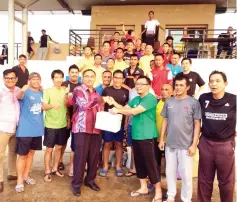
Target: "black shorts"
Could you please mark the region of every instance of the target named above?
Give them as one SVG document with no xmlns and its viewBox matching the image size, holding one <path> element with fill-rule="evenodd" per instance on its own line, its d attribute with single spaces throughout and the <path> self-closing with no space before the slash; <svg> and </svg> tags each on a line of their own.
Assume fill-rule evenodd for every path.
<svg viewBox="0 0 237 202">
<path fill-rule="evenodd" d="M 67 140 L 68 140 L 71 134 L 71 128 L 67 128 L 66 134 Z"/>
<path fill-rule="evenodd" d="M 27 52 L 30 53 L 34 50 L 30 47 L 32 46 L 28 46 L 27 48 Z"/>
<path fill-rule="evenodd" d="M 28 154 L 30 150 L 42 150 L 42 136 L 38 137 L 16 137 L 16 153 L 19 155 L 24 156 Z"/>
<path fill-rule="evenodd" d="M 67 127 L 62 128 L 58 129 L 46 128 L 45 126 L 45 134 L 44 138 L 43 145 L 49 148 L 54 148 L 55 145 L 59 145 L 62 146 L 66 144 L 67 142 L 67 129 L 68 131 Z"/>
</svg>

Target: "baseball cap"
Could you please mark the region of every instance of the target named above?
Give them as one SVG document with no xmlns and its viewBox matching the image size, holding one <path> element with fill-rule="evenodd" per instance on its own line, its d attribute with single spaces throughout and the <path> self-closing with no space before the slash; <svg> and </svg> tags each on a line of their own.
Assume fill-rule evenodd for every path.
<svg viewBox="0 0 237 202">
<path fill-rule="evenodd" d="M 40 74 L 36 72 L 32 72 L 31 74 L 30 72 L 29 79 L 29 80 L 35 77 L 37 77 L 41 79 L 41 78 Z"/>
</svg>

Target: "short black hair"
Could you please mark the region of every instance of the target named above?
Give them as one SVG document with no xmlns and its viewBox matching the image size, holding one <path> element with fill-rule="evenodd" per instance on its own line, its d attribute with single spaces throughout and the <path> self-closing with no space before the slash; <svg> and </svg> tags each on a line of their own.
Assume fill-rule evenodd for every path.
<svg viewBox="0 0 237 202">
<path fill-rule="evenodd" d="M 164 60 L 164 55 L 162 53 L 158 53 L 154 56 L 156 57 L 159 56 L 163 58 Z"/>
<path fill-rule="evenodd" d="M 79 71 L 79 69 L 77 65 L 74 64 L 69 67 L 69 72 L 73 69 L 75 69 Z"/>
<path fill-rule="evenodd" d="M 213 70 L 209 76 L 209 80 L 210 82 L 210 77 L 215 74 L 217 74 L 221 75 L 225 83 L 226 81 L 227 83 L 227 77 L 225 73 L 217 70 L 214 70 L 214 72 Z"/>
<path fill-rule="evenodd" d="M 57 70 L 53 70 L 53 72 L 51 74 L 51 78 L 54 79 L 55 75 L 56 74 L 60 74 L 64 79 L 64 74 L 62 70 L 58 69 Z"/>
<path fill-rule="evenodd" d="M 112 72 L 108 70 L 106 70 L 101 74 L 103 75 L 105 73 L 110 73 L 112 76 Z"/>
<path fill-rule="evenodd" d="M 118 41 L 118 43 L 123 43 L 123 45 L 125 45 L 124 41 Z"/>
<path fill-rule="evenodd" d="M 95 54 L 94 59 L 98 56 L 101 57 L 102 60 L 102 55 L 100 54 Z"/>
<path fill-rule="evenodd" d="M 130 29 L 127 31 L 128 35 L 131 35 L 134 30 Z"/>
<path fill-rule="evenodd" d="M 46 32 L 46 30 L 44 29 L 42 29 L 41 32 Z"/>
<path fill-rule="evenodd" d="M 96 76 L 96 72 L 95 71 L 91 69 L 89 69 L 85 70 L 82 74 L 83 78 L 85 74 L 85 73 L 90 72 L 90 71 L 94 73 Z"/>
<path fill-rule="evenodd" d="M 19 59 L 23 57 L 23 58 L 27 59 L 26 55 L 22 54 L 20 55 L 19 55 L 18 59 L 19 57 Z"/>
<path fill-rule="evenodd" d="M 131 54 L 130 58 L 135 57 L 137 57 L 138 61 L 139 59 L 138 55 L 134 53 L 135 54 Z"/>
<path fill-rule="evenodd" d="M 180 53 L 174 51 L 173 54 L 174 55 L 179 55 L 177 56 L 181 57 Z"/>
<path fill-rule="evenodd" d="M 115 74 L 122 74 L 122 75 L 124 79 L 124 76 L 123 71 L 119 70 L 117 70 L 113 72 L 113 76 L 114 78 Z"/>
<path fill-rule="evenodd" d="M 107 44 L 111 45 L 109 41 L 104 41 L 103 44 L 104 47 L 104 44 L 109 43 Z"/>
<path fill-rule="evenodd" d="M 181 63 L 182 65 L 183 61 L 189 61 L 190 64 L 192 64 L 192 60 L 190 58 L 186 57 L 182 59 Z"/>
<path fill-rule="evenodd" d="M 150 78 L 149 78 L 146 76 L 140 76 L 137 78 L 137 82 L 139 79 L 145 79 L 146 80 L 148 85 L 151 85 L 151 81 Z"/>
<path fill-rule="evenodd" d="M 150 63 L 153 62 L 155 62 L 155 60 L 151 60 Z"/>
<path fill-rule="evenodd" d="M 175 39 L 171 36 L 167 36 L 166 39 L 166 41 L 171 40 L 173 41 Z"/>
<path fill-rule="evenodd" d="M 147 46 L 151 46 L 153 49 L 153 45 L 149 44 L 146 44 L 146 48 Z"/>
<path fill-rule="evenodd" d="M 154 11 L 149 11 L 148 15 L 149 14 L 152 13 L 154 16 Z"/>
<path fill-rule="evenodd" d="M 190 86 L 190 82 L 188 77 L 185 75 L 181 74 L 177 74 L 174 79 L 174 87 L 176 83 L 176 81 L 180 81 L 185 80 L 186 81 L 186 85 L 189 86 Z"/>
<path fill-rule="evenodd" d="M 3 71 L 3 77 L 4 77 L 11 73 L 14 73 L 16 76 L 17 78 L 17 74 L 15 70 L 13 69 L 7 69 Z"/>
<path fill-rule="evenodd" d="M 91 47 L 87 45 L 87 46 L 84 47 L 83 50 L 87 49 L 85 48 L 90 48 L 92 52 L 92 48 Z"/>
<path fill-rule="evenodd" d="M 115 63 L 115 59 L 113 58 L 108 58 L 106 62 L 107 64 L 108 60 L 113 60 Z"/>
<path fill-rule="evenodd" d="M 124 53 L 124 49 L 119 47 L 119 48 L 116 49 L 116 53 L 118 50 L 122 50 Z"/>
<path fill-rule="evenodd" d="M 115 33 L 114 31 L 114 35 L 117 34 L 121 35 L 120 34 L 117 30 Z"/>
<path fill-rule="evenodd" d="M 126 44 L 127 46 L 128 43 L 132 43 L 134 45 L 133 41 L 131 40 L 133 39 L 127 39 Z"/>
</svg>

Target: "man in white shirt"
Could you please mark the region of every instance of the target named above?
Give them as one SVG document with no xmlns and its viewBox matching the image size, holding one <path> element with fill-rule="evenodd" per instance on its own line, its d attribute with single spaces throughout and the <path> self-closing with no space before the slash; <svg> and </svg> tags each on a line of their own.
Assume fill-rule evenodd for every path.
<svg viewBox="0 0 237 202">
<path fill-rule="evenodd" d="M 0 146 L 0 193 L 4 190 L 3 183 L 4 178 L 3 167 L 3 163 L 7 146 L 8 146 L 8 173 L 7 180 L 17 180 L 16 171 L 16 160 L 17 156 L 15 152 L 16 148 L 16 142 L 15 133 L 19 118 L 20 106 L 16 96 L 20 92 L 20 88 L 15 85 L 18 79 L 16 73 L 13 69 L 8 69 L 3 72 L 3 77 L 4 85 L 0 89 Z"/>
<path fill-rule="evenodd" d="M 145 29 L 142 33 L 142 35 L 145 31 L 146 35 L 145 41 L 147 45 L 148 45 L 148 44 L 153 46 L 154 48 L 154 41 L 156 40 L 156 36 L 157 32 L 156 30 L 158 26 L 164 31 L 166 30 L 161 26 L 159 21 L 155 19 L 154 18 L 154 11 L 149 11 L 148 15 L 150 20 L 146 21 L 145 25 Z"/>
</svg>

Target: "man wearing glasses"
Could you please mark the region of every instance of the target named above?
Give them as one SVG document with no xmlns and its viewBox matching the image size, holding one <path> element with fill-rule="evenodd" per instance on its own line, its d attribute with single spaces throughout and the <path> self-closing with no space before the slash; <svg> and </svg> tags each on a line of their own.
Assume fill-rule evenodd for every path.
<svg viewBox="0 0 237 202">
<path fill-rule="evenodd" d="M 108 165 L 110 150 L 112 146 L 112 143 L 115 142 L 116 152 L 116 175 L 119 177 L 123 176 L 123 173 L 121 169 L 121 163 L 123 152 L 123 145 L 124 133 L 125 117 L 123 117 L 123 118 L 120 131 L 116 133 L 111 132 L 107 131 L 104 131 L 104 141 L 103 158 L 104 164 L 103 168 L 100 172 L 100 176 L 106 176 L 108 171 Z M 120 70 L 116 70 L 113 74 L 113 86 L 108 87 L 103 90 L 102 95 L 102 96 L 106 96 L 110 97 L 122 106 L 124 106 L 127 104 L 129 96 L 129 91 L 126 89 L 122 87 L 122 85 L 124 81 L 124 75 L 122 71 Z M 106 103 L 103 110 L 108 111 L 113 107 Z"/>
<path fill-rule="evenodd" d="M 15 71 L 11 69 L 8 69 L 3 72 L 3 78 L 4 84 L 0 91 L 0 148 L 0 192 L 2 192 L 4 188 L 3 183 L 3 164 L 6 148 L 8 145 L 8 173 L 7 180 L 17 180 L 16 173 L 16 158 L 17 156 L 15 152 L 16 144 L 16 140 L 15 135 L 16 127 L 18 123 L 20 111 L 20 106 L 16 96 L 20 92 L 20 88 L 15 86 L 18 80 L 17 76 Z"/>
<path fill-rule="evenodd" d="M 152 202 L 162 202 L 162 194 L 160 182 L 160 176 L 157 167 L 157 163 L 155 159 L 154 146 L 154 139 L 158 136 L 156 124 L 156 109 L 157 101 L 156 97 L 149 92 L 151 85 L 151 81 L 148 77 L 144 76 L 140 76 L 137 80 L 135 84 L 136 89 L 139 96 L 136 97 L 131 101 L 124 107 L 120 105 L 110 98 L 111 102 L 109 103 L 115 107 L 111 111 L 115 114 L 133 115 L 132 126 L 132 142 L 134 153 L 135 165 L 137 173 L 137 176 L 140 180 L 141 188 L 131 193 L 131 197 L 135 197 L 148 194 L 147 179 L 147 175 L 151 182 L 155 187 L 155 195 Z"/>
</svg>

